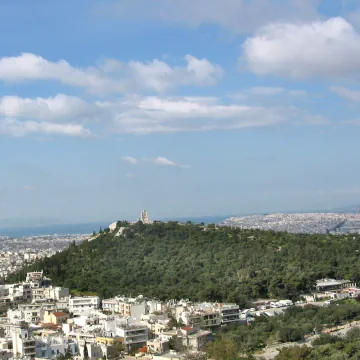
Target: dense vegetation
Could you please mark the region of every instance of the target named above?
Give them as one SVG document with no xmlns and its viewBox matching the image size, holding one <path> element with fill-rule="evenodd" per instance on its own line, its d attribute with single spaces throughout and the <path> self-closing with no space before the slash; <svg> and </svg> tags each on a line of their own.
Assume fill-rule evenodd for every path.
<svg viewBox="0 0 360 360">
<path fill-rule="evenodd" d="M 218 338 L 233 342 L 235 344 L 238 353 L 252 353 L 256 350 L 260 349 L 267 345 L 282 343 L 299 341 L 304 340 L 305 335 L 310 335 L 321 332 L 326 328 L 332 328 L 353 320 L 360 321 L 360 303 L 346 303 L 337 306 L 335 304 L 329 307 L 322 307 L 310 305 L 303 307 L 293 307 L 289 308 L 281 315 L 274 317 L 268 317 L 262 316 L 257 318 L 250 326 L 244 325 L 236 325 L 224 328 L 217 335 Z"/>
<path fill-rule="evenodd" d="M 274 360 L 343 360 L 347 359 L 352 360 L 356 360 L 360 359 L 360 327 L 355 327 L 349 330 L 344 338 L 338 336 L 328 335 L 321 335 L 319 339 L 312 342 L 312 347 L 298 346 L 281 350 L 279 355 Z"/>
<path fill-rule="evenodd" d="M 174 222 L 146 225 L 139 223 L 130 226 L 126 223 L 119 222 L 118 226 L 128 226 L 121 236 L 117 237 L 107 231 L 102 232 L 96 239 L 77 246 L 73 244 L 68 249 L 49 258 L 41 260 L 9 278 L 9 281 L 23 280 L 26 271 L 43 269 L 56 285 L 62 285 L 80 292 L 95 292 L 105 297 L 121 294 L 138 294 L 165 299 L 174 298 L 190 298 L 194 300 L 212 300 L 236 302 L 243 305 L 247 300 L 264 297 L 295 298 L 313 287 L 317 279 L 325 277 L 343 278 L 360 281 L 360 235 L 343 236 L 291 234 L 210 226 L 206 229 L 202 226 L 189 223 L 185 225 Z"/>
</svg>

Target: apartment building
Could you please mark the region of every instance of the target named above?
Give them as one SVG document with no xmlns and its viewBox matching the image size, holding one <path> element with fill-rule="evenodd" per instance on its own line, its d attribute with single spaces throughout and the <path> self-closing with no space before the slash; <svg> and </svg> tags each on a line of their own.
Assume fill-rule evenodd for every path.
<svg viewBox="0 0 360 360">
<path fill-rule="evenodd" d="M 36 340 L 36 358 L 55 359 L 60 356 L 65 355 L 68 349 L 73 356 L 77 355 L 78 351 L 78 347 L 76 341 L 69 340 L 64 337 L 60 336 L 44 337 Z"/>
<path fill-rule="evenodd" d="M 78 315 L 82 313 L 97 309 L 100 307 L 100 298 L 97 296 L 86 296 L 84 297 L 70 297 L 69 300 L 69 311 L 74 314 Z"/>
<path fill-rule="evenodd" d="M 108 311 L 114 313 L 120 314 L 121 316 L 128 317 L 132 317 L 140 320 L 142 314 L 147 314 L 148 310 L 146 302 L 142 297 L 134 298 L 118 297 L 110 299 L 106 299 L 102 301 L 102 307 L 104 311 Z"/>
<path fill-rule="evenodd" d="M 148 340 L 148 329 L 146 325 L 139 324 L 135 324 L 131 321 L 133 320 L 117 317 L 103 322 L 103 333 L 105 337 L 114 338 L 114 337 L 118 338 L 125 345 L 131 346 L 135 345 L 140 347 L 146 345 L 146 341 Z"/>
<path fill-rule="evenodd" d="M 238 305 L 234 304 L 220 304 L 219 307 L 221 313 L 222 323 L 223 324 L 227 324 L 236 322 L 240 321 L 240 309 Z"/>
<path fill-rule="evenodd" d="M 18 306 L 18 309 L 10 310 L 7 311 L 7 316 L 10 322 L 20 321 L 24 321 L 29 324 L 35 324 L 44 319 L 44 315 L 45 311 L 43 307 L 41 305 L 29 304 L 22 304 Z"/>
<path fill-rule="evenodd" d="M 220 326 L 222 322 L 222 317 L 221 313 L 218 309 L 212 308 L 208 308 L 206 309 L 199 309 L 191 311 L 186 311 L 182 312 L 181 317 L 182 322 L 187 325 L 191 325 L 192 327 L 199 328 L 209 328 L 213 327 Z"/>
<path fill-rule="evenodd" d="M 30 284 L 28 283 L 17 283 L 19 284 L 14 284 L 4 285 L 7 287 L 8 293 L 7 297 L 8 296 L 14 300 L 12 301 L 19 301 L 30 302 L 32 299 L 32 289 Z"/>
<path fill-rule="evenodd" d="M 146 326 L 138 325 L 124 325 L 120 327 L 117 327 L 116 332 L 116 336 L 118 336 L 123 344 L 127 347 L 129 348 L 133 346 L 139 347 L 144 346 L 145 346 L 148 339 L 148 329 Z"/>
<path fill-rule="evenodd" d="M 30 332 L 27 328 L 20 326 L 14 326 L 12 329 L 11 334 L 13 349 L 13 353 L 15 357 L 21 357 L 26 358 L 35 359 L 36 354 L 35 345 L 35 340 L 32 336 Z"/>
<path fill-rule="evenodd" d="M 182 346 L 189 350 L 193 350 L 200 351 L 204 349 L 208 342 L 212 340 L 212 335 L 211 331 L 208 331 L 200 330 L 189 326 L 182 329 L 181 329 L 178 335 L 178 339 L 180 340 Z"/>
</svg>

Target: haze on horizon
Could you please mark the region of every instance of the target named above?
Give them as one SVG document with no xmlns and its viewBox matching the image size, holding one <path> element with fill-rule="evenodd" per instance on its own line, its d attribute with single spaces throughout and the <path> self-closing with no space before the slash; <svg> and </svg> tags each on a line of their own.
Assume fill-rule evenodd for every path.
<svg viewBox="0 0 360 360">
<path fill-rule="evenodd" d="M 0 3 L 0 36 L 0 159 L 2 171 L 0 181 L 0 221 L 39 221 L 45 223 L 78 223 L 137 217 L 142 208 L 148 209 L 152 218 L 174 218 L 274 212 L 331 210 L 360 202 L 360 160 L 358 156 L 360 89 L 360 6 L 357 0 L 252 0 L 175 0 L 171 2 L 164 0 L 99 0 L 18 2 L 5 0 Z"/>
</svg>

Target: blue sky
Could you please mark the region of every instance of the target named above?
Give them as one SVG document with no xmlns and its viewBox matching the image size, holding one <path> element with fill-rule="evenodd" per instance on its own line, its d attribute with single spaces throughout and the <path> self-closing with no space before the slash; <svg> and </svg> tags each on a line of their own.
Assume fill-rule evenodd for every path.
<svg viewBox="0 0 360 360">
<path fill-rule="evenodd" d="M 302 211 L 328 209 L 360 203 L 360 159 L 357 152 L 360 130 L 360 4 L 355 0 L 118 0 L 37 1 L 2 0 L 0 5 L 0 161 L 2 170 L 0 180 L 0 224 L 6 225 L 10 219 L 35 223 L 86 222 L 138 217 L 141 208 L 148 208 L 151 218 L 237 214 L 280 211 Z"/>
</svg>

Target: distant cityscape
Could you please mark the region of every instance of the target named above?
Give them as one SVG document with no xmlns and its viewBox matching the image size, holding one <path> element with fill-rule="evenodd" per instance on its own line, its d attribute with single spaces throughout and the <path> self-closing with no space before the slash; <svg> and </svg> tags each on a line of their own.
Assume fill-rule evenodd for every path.
<svg viewBox="0 0 360 360">
<path fill-rule="evenodd" d="M 0 236 L 0 277 L 5 278 L 10 274 L 22 268 L 24 265 L 29 264 L 41 258 L 50 257 L 58 251 L 61 251 L 68 247 L 71 242 L 80 243 L 89 237 L 89 235 L 77 234 L 73 235 L 54 235 L 36 236 L 14 237 Z"/>
<path fill-rule="evenodd" d="M 360 233 L 360 214 L 323 213 L 275 213 L 273 214 L 233 217 L 227 219 L 220 225 L 227 226 L 232 226 L 247 229 L 255 229 L 281 231 L 292 233 L 325 234 L 329 233 L 333 234 Z"/>
</svg>

